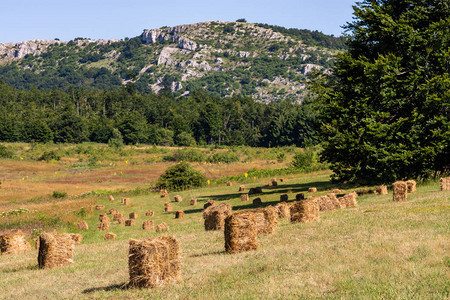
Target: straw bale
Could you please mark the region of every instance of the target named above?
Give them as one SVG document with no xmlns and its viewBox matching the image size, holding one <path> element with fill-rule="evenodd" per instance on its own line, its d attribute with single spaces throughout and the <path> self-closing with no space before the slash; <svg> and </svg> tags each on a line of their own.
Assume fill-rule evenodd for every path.
<svg viewBox="0 0 450 300">
<path fill-rule="evenodd" d="M 276 180 L 271 182 L 272 186 L 278 186 L 278 184 Z"/>
<path fill-rule="evenodd" d="M 296 200 L 299 201 L 305 199 L 304 194 L 303 193 L 299 193 L 297 194 L 296 195 Z"/>
<path fill-rule="evenodd" d="M 175 216 L 176 219 L 180 219 L 184 217 L 184 211 L 176 211 Z"/>
<path fill-rule="evenodd" d="M 304 200 L 295 202 L 291 204 L 290 211 L 290 220 L 292 223 L 299 222 L 304 222 L 302 223 L 320 221 L 319 212 L 319 205 L 316 198 L 310 198 Z"/>
<path fill-rule="evenodd" d="M 110 233 L 106 233 L 104 236 L 104 240 L 116 239 L 117 237 L 118 236 L 114 233 L 113 232 L 109 232 Z"/>
<path fill-rule="evenodd" d="M 107 214 L 99 214 L 99 221 L 101 222 L 105 220 L 109 221 L 109 216 L 108 218 Z"/>
<path fill-rule="evenodd" d="M 248 193 L 249 195 L 262 193 L 262 188 L 260 187 L 256 187 L 254 188 L 250 188 Z"/>
<path fill-rule="evenodd" d="M 135 224 L 135 220 L 133 219 L 128 219 L 126 220 L 125 221 L 125 226 L 134 226 Z"/>
<path fill-rule="evenodd" d="M 17 254 L 26 252 L 31 250 L 31 246 L 25 239 L 25 235 L 19 230 L 13 230 L 9 232 L 0 235 L 0 255 L 7 254 Z"/>
<path fill-rule="evenodd" d="M 383 185 L 380 186 L 375 189 L 375 191 L 379 194 L 384 195 L 388 194 L 387 186 Z"/>
<path fill-rule="evenodd" d="M 334 193 L 330 193 L 327 195 L 332 204 L 333 204 L 335 210 L 336 209 L 341 209 L 342 207 L 341 203 L 340 202 Z"/>
<path fill-rule="evenodd" d="M 317 192 L 317 188 L 315 187 L 310 187 L 308 190 L 308 192 Z"/>
<path fill-rule="evenodd" d="M 408 190 L 407 183 L 403 181 L 398 181 L 393 183 L 393 201 L 406 201 L 407 199 L 407 192 Z"/>
<path fill-rule="evenodd" d="M 322 196 L 317 199 L 319 206 L 319 210 L 321 211 L 325 211 L 332 210 L 336 209 L 335 205 L 331 198 L 327 195 L 323 196 Z"/>
<path fill-rule="evenodd" d="M 39 268 L 43 269 L 47 269 L 67 265 L 73 263 L 73 254 L 75 242 L 71 237 L 70 234 L 64 233 L 56 233 L 58 232 L 49 233 L 45 232 L 40 235 L 39 240 L 39 245 L 38 262 Z"/>
<path fill-rule="evenodd" d="M 118 210 L 114 208 L 111 209 L 107 212 L 112 215 L 119 213 L 118 212 Z"/>
<path fill-rule="evenodd" d="M 281 178 L 280 181 L 282 182 L 286 182 L 289 180 L 286 178 Z"/>
<path fill-rule="evenodd" d="M 270 186 L 271 183 L 270 182 L 266 182 L 265 181 L 264 186 Z"/>
<path fill-rule="evenodd" d="M 152 288 L 175 282 L 179 279 L 181 268 L 179 249 L 179 245 L 176 239 L 171 236 L 162 236 L 151 239 L 135 240 L 129 240 L 129 275 L 130 279 L 129 286 L 133 287 L 148 288 Z"/>
<path fill-rule="evenodd" d="M 288 201 L 288 194 L 281 194 L 280 197 L 280 201 Z"/>
<path fill-rule="evenodd" d="M 114 201 L 114 197 L 112 195 L 108 195 L 108 200 L 110 201 Z"/>
<path fill-rule="evenodd" d="M 232 186 L 234 184 L 231 182 L 227 182 L 226 186 L 227 185 L 228 186 Z"/>
<path fill-rule="evenodd" d="M 190 205 L 193 206 L 197 205 L 197 199 L 191 199 L 190 201 Z"/>
<path fill-rule="evenodd" d="M 70 236 L 75 243 L 76 244 L 80 244 L 82 242 L 83 238 L 84 237 L 80 234 L 74 233 L 70 233 Z"/>
<path fill-rule="evenodd" d="M 260 234 L 264 235 L 273 233 L 278 224 L 277 217 L 278 219 L 278 209 L 272 206 L 268 206 L 268 207 L 257 209 L 248 210 L 253 213 L 255 214 L 257 234 L 260 235 Z"/>
<path fill-rule="evenodd" d="M 122 200 L 124 201 L 122 203 L 125 205 L 130 205 L 131 203 L 131 199 L 129 198 L 123 198 Z"/>
<path fill-rule="evenodd" d="M 239 190 L 239 192 L 241 192 L 245 191 L 245 185 L 240 185 Z"/>
<path fill-rule="evenodd" d="M 105 206 L 103 205 L 96 205 L 95 208 L 95 210 L 101 210 L 105 209 Z"/>
<path fill-rule="evenodd" d="M 145 215 L 148 216 L 153 216 L 154 215 L 154 211 L 153 210 L 150 210 L 146 211 Z"/>
<path fill-rule="evenodd" d="M 137 219 L 138 217 L 138 213 L 135 212 L 131 212 L 129 215 L 129 219 Z"/>
<path fill-rule="evenodd" d="M 163 222 L 163 223 L 160 224 L 155 227 L 155 229 L 157 232 L 161 232 L 168 231 L 169 229 L 168 225 L 167 224 Z"/>
<path fill-rule="evenodd" d="M 124 215 L 120 213 L 117 213 L 113 215 L 113 221 L 119 221 L 123 216 L 124 218 Z"/>
<path fill-rule="evenodd" d="M 205 230 L 222 230 L 224 227 L 225 218 L 232 214 L 232 208 L 230 204 L 226 203 L 222 203 L 217 205 L 212 205 L 207 208 L 203 211 L 203 214 Z"/>
<path fill-rule="evenodd" d="M 281 203 L 276 203 L 278 204 L 274 207 L 278 209 L 278 217 L 281 218 L 290 218 L 290 206 L 288 203 L 284 202 L 279 202 Z"/>
<path fill-rule="evenodd" d="M 79 230 L 88 230 L 89 228 L 89 227 L 86 221 L 82 221 L 78 223 L 77 226 Z"/>
<path fill-rule="evenodd" d="M 215 201 L 213 200 L 208 200 L 207 203 L 204 204 L 204 210 L 208 208 L 210 206 L 214 205 L 215 203 Z"/>
<path fill-rule="evenodd" d="M 105 219 L 107 220 L 101 221 L 99 222 L 97 227 L 99 231 L 101 231 L 108 230 L 109 229 L 109 225 L 110 225 L 109 219 Z"/>
<path fill-rule="evenodd" d="M 245 211 L 241 211 L 230 215 L 225 220 L 224 237 L 225 235 L 225 249 L 227 253 L 238 253 L 240 252 L 254 250 L 258 248 L 257 231 L 256 222 L 257 224 L 256 216 L 253 212 Z"/>
<path fill-rule="evenodd" d="M 334 189 L 330 192 L 336 194 L 341 194 L 345 193 L 345 191 L 340 189 L 336 189 L 338 188 Z"/>
<path fill-rule="evenodd" d="M 407 193 L 412 193 L 416 191 L 416 181 L 412 180 L 408 180 L 407 182 L 406 180 L 407 186 Z"/>
<path fill-rule="evenodd" d="M 126 220 L 125 216 L 121 214 L 121 215 L 117 220 L 118 223 L 120 224 L 124 224 Z"/>
<path fill-rule="evenodd" d="M 163 198 L 169 197 L 169 195 L 166 189 L 161 189 L 160 192 L 160 197 Z"/>
<path fill-rule="evenodd" d="M 260 206 L 262 205 L 262 201 L 261 198 L 258 197 L 258 198 L 253 199 L 253 206 Z"/>
<path fill-rule="evenodd" d="M 167 212 L 171 212 L 172 210 L 172 206 L 170 202 L 166 202 L 164 205 L 164 211 Z"/>
<path fill-rule="evenodd" d="M 241 194 L 241 201 L 248 201 L 249 199 L 249 194 Z"/>
<path fill-rule="evenodd" d="M 178 195 L 177 194 L 174 198 L 174 201 L 177 202 L 182 202 L 182 196 Z"/>
<path fill-rule="evenodd" d="M 440 185 L 441 191 L 450 190 L 450 177 L 443 177 L 445 178 L 440 178 Z"/>
<path fill-rule="evenodd" d="M 145 230 L 149 230 L 154 229 L 154 224 L 152 220 L 146 220 L 143 222 L 142 229 Z"/>
<path fill-rule="evenodd" d="M 357 194 L 354 192 L 352 192 L 350 193 L 338 198 L 338 200 L 341 206 L 341 208 L 346 208 L 357 207 L 358 205 L 356 200 Z"/>
<path fill-rule="evenodd" d="M 272 178 L 271 181 L 271 183 L 276 182 L 277 182 L 277 179 L 276 178 Z"/>
</svg>

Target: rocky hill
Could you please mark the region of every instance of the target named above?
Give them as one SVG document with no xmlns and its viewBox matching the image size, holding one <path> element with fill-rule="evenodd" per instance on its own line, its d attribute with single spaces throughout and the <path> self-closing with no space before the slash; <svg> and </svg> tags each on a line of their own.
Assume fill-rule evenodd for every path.
<svg viewBox="0 0 450 300">
<path fill-rule="evenodd" d="M 124 85 L 135 88 L 140 92 L 152 92 L 157 93 L 165 89 L 170 90 L 177 95 L 187 95 L 196 89 L 203 89 L 214 95 L 225 97 L 234 94 L 251 96 L 263 102 L 281 101 L 286 100 L 300 103 L 305 96 L 305 81 L 310 71 L 315 68 L 325 71 L 331 66 L 333 57 L 343 45 L 341 39 L 306 30 L 290 29 L 262 24 L 253 24 L 242 22 L 209 22 L 146 30 L 138 37 L 121 40 L 94 40 L 79 38 L 68 42 L 37 40 L 5 44 L 0 44 L 0 79 L 12 86 L 24 89 L 34 87 L 46 89 L 79 86 L 87 88 L 111 89 Z"/>
</svg>

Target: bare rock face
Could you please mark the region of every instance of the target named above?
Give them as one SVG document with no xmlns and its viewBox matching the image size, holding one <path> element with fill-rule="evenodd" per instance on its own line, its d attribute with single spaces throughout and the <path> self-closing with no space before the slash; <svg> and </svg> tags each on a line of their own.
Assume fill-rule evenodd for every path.
<svg viewBox="0 0 450 300">
<path fill-rule="evenodd" d="M 314 64 L 305 64 L 302 71 L 303 75 L 307 75 L 309 73 L 314 69 L 321 69 L 321 66 Z"/>
<path fill-rule="evenodd" d="M 24 58 L 27 54 L 34 55 L 39 55 L 47 49 L 50 45 L 62 43 L 62 42 L 54 40 L 32 40 L 26 41 L 16 43 L 12 43 L 0 44 L 0 56 L 6 55 L 6 59 L 19 59 Z"/>
<path fill-rule="evenodd" d="M 197 47 L 197 44 L 194 42 L 188 39 L 183 37 L 179 37 L 178 42 L 178 44 L 179 48 L 188 50 L 193 51 L 195 51 Z"/>
<path fill-rule="evenodd" d="M 150 44 L 162 41 L 169 41 L 176 42 L 179 48 L 191 51 L 195 51 L 197 48 L 197 44 L 193 41 L 181 35 L 181 33 L 185 31 L 188 26 L 184 25 L 180 25 L 182 26 L 177 26 L 169 28 L 163 29 L 157 29 L 147 30 L 143 32 L 142 36 L 142 40 L 146 43 Z"/>
<path fill-rule="evenodd" d="M 161 52 L 158 59 L 157 65 L 171 65 L 173 62 L 171 58 L 171 54 L 177 52 L 177 49 L 172 47 L 164 47 Z"/>
</svg>

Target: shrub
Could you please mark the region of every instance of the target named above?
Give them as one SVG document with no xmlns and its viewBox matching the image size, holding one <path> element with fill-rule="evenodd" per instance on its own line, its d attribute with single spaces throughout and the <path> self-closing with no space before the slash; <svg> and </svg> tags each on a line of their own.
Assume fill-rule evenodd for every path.
<svg viewBox="0 0 450 300">
<path fill-rule="evenodd" d="M 193 136 L 190 134 L 186 132 L 182 132 L 176 136 L 176 144 L 180 146 L 195 146 L 196 144 L 196 142 Z"/>
<path fill-rule="evenodd" d="M 239 157 L 234 153 L 229 151 L 225 152 L 219 152 L 215 153 L 208 157 L 208 162 L 215 163 L 221 162 L 224 163 L 230 163 L 239 161 Z"/>
<path fill-rule="evenodd" d="M 310 168 L 316 164 L 317 164 L 317 156 L 314 150 L 310 148 L 305 148 L 303 151 L 296 153 L 291 164 L 293 168 L 298 169 L 306 169 Z"/>
<path fill-rule="evenodd" d="M 12 158 L 13 154 L 14 154 L 13 151 L 12 151 L 5 146 L 4 145 L 0 145 L 0 158 Z"/>
<path fill-rule="evenodd" d="M 52 197 L 55 198 L 65 198 L 67 195 L 67 193 L 65 192 L 53 191 Z"/>
<path fill-rule="evenodd" d="M 121 133 L 118 129 L 114 128 L 112 132 L 112 136 L 108 141 L 108 143 L 109 147 L 117 149 L 119 149 L 123 148 L 123 137 Z"/>
<path fill-rule="evenodd" d="M 178 162 L 182 161 L 197 162 L 201 162 L 206 160 L 206 157 L 202 151 L 197 149 L 183 149 L 174 152 L 163 157 L 163 161 L 178 161 Z"/>
<path fill-rule="evenodd" d="M 186 162 L 182 162 L 168 168 L 165 173 L 160 176 L 157 185 L 160 189 L 161 188 L 172 190 L 183 190 L 196 187 L 200 187 L 206 184 L 206 180 L 205 176 L 196 170 L 187 163 Z"/>
<path fill-rule="evenodd" d="M 55 152 L 57 151 L 52 150 L 50 151 L 45 151 L 42 155 L 42 156 L 37 159 L 40 161 L 44 161 L 48 162 L 52 160 L 54 160 L 58 161 L 62 158 Z"/>
</svg>

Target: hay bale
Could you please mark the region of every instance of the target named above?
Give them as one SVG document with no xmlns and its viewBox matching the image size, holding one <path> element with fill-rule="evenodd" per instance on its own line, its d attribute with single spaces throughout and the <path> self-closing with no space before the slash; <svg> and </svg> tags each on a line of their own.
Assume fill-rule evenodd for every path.
<svg viewBox="0 0 450 300">
<path fill-rule="evenodd" d="M 116 221 L 120 224 L 124 224 L 126 220 L 125 216 L 123 215 L 121 215 L 119 219 Z"/>
<path fill-rule="evenodd" d="M 82 242 L 83 238 L 84 237 L 80 234 L 74 233 L 70 233 L 72 234 L 69 234 L 72 239 L 73 240 L 75 244 L 80 244 Z"/>
<path fill-rule="evenodd" d="M 380 185 L 382 186 L 376 187 L 375 192 L 376 190 L 377 194 L 384 195 L 388 194 L 387 186 L 383 185 Z"/>
<path fill-rule="evenodd" d="M 253 199 L 253 206 L 260 206 L 262 205 L 262 201 L 261 198 L 258 197 L 258 198 Z"/>
<path fill-rule="evenodd" d="M 274 207 L 278 210 L 278 217 L 281 218 L 290 218 L 290 206 L 288 203 L 284 202 L 279 202 L 281 203 L 276 203 L 278 204 Z"/>
<path fill-rule="evenodd" d="M 99 214 L 99 221 L 102 222 L 102 221 L 107 220 L 109 221 L 109 216 L 108 218 L 107 214 Z"/>
<path fill-rule="evenodd" d="M 182 197 L 180 195 L 176 195 L 174 198 L 174 201 L 177 202 L 182 202 Z"/>
<path fill-rule="evenodd" d="M 412 180 L 408 180 L 407 182 L 406 180 L 407 186 L 407 193 L 412 193 L 416 191 L 416 181 Z"/>
<path fill-rule="evenodd" d="M 227 182 L 226 186 L 227 185 L 228 186 L 232 186 L 234 184 L 231 182 Z"/>
<path fill-rule="evenodd" d="M 109 232 L 110 233 L 106 233 L 104 236 L 104 240 L 116 239 L 117 237 L 118 236 L 114 233 L 113 232 Z"/>
<path fill-rule="evenodd" d="M 336 209 L 341 209 L 342 207 L 341 203 L 340 202 L 334 193 L 330 193 L 327 195 L 331 203 L 333 204 L 335 210 Z M 356 204 L 356 199 L 355 202 Z"/>
<path fill-rule="evenodd" d="M 122 200 L 122 204 L 126 205 L 130 205 L 131 203 L 131 199 L 129 198 L 123 198 Z"/>
<path fill-rule="evenodd" d="M 358 205 L 356 200 L 357 194 L 354 192 L 352 192 L 350 193 L 338 198 L 338 200 L 341 206 L 341 208 L 346 208 L 357 207 Z"/>
<path fill-rule="evenodd" d="M 403 201 L 407 200 L 407 189 L 408 191 L 407 183 L 403 181 L 397 181 L 392 184 L 393 186 L 393 201 Z"/>
<path fill-rule="evenodd" d="M 441 191 L 450 190 L 450 177 L 443 177 L 445 178 L 440 178 L 440 185 Z"/>
<path fill-rule="evenodd" d="M 296 200 L 298 201 L 306 199 L 305 198 L 303 193 L 298 193 L 300 194 L 296 194 Z"/>
<path fill-rule="evenodd" d="M 166 202 L 164 205 L 164 211 L 167 212 L 171 212 L 172 210 L 172 206 L 170 202 Z"/>
<path fill-rule="evenodd" d="M 319 205 L 316 198 L 311 198 L 300 201 L 294 202 L 290 207 L 290 220 L 292 223 L 299 222 L 303 222 L 301 223 L 320 221 L 319 212 Z"/>
<path fill-rule="evenodd" d="M 118 212 L 118 210 L 114 208 L 111 209 L 107 212 L 112 215 L 119 213 Z"/>
<path fill-rule="evenodd" d="M 164 222 L 160 224 L 155 227 L 155 230 L 158 232 L 164 232 L 169 230 L 169 226 L 165 223 Z"/>
<path fill-rule="evenodd" d="M 207 203 L 205 203 L 203 207 L 205 211 L 209 206 L 211 206 L 215 204 L 215 201 L 213 200 L 208 200 Z"/>
<path fill-rule="evenodd" d="M 129 219 L 137 219 L 138 217 L 138 213 L 135 212 L 131 212 L 129 215 Z"/>
<path fill-rule="evenodd" d="M 317 188 L 315 187 L 310 187 L 309 189 L 308 187 L 308 192 L 317 192 Z"/>
<path fill-rule="evenodd" d="M 78 223 L 77 226 L 79 230 L 88 230 L 89 228 L 89 227 L 86 221 L 82 221 Z"/>
<path fill-rule="evenodd" d="M 225 219 L 224 229 L 225 243 L 225 249 L 227 253 L 238 253 L 240 252 L 254 250 L 258 248 L 257 232 L 256 221 L 257 223 L 256 216 L 253 212 L 245 211 L 241 211 L 230 215 Z"/>
<path fill-rule="evenodd" d="M 95 210 L 101 210 L 105 209 L 105 206 L 103 205 L 96 205 L 95 208 Z"/>
<path fill-rule="evenodd" d="M 119 221 L 122 217 L 123 219 L 124 215 L 120 213 L 117 213 L 113 215 L 113 221 Z"/>
<path fill-rule="evenodd" d="M 25 236 L 20 230 L 13 230 L 9 232 L 0 235 L 0 255 L 7 254 L 17 254 L 26 252 L 31 250 L 31 245 L 26 241 Z"/>
<path fill-rule="evenodd" d="M 184 211 L 176 211 L 175 216 L 176 219 L 180 219 L 184 217 Z"/>
<path fill-rule="evenodd" d="M 129 275 L 130 279 L 129 286 L 143 288 L 153 288 L 177 281 L 179 279 L 181 267 L 179 253 L 179 245 L 175 238 L 171 236 L 163 236 L 152 239 L 138 240 L 129 240 Z"/>
<path fill-rule="evenodd" d="M 133 219 L 128 219 L 126 220 L 125 221 L 125 226 L 134 226 L 135 224 L 135 220 Z"/>
<path fill-rule="evenodd" d="M 149 230 L 154 229 L 154 224 L 152 220 L 146 220 L 143 222 L 142 229 L 145 230 Z"/>
<path fill-rule="evenodd" d="M 282 182 L 286 182 L 289 180 L 286 178 L 281 178 L 280 181 Z"/>
<path fill-rule="evenodd" d="M 258 194 L 262 193 L 262 188 L 260 187 L 256 187 L 254 188 L 250 188 L 248 193 L 249 195 Z"/>
<path fill-rule="evenodd" d="M 207 208 L 203 211 L 203 214 L 205 230 L 222 230 L 224 227 L 225 220 L 232 212 L 232 208 L 230 204 L 226 203 L 222 203 L 217 205 L 212 205 Z"/>
<path fill-rule="evenodd" d="M 248 201 L 249 199 L 249 194 L 241 194 L 241 201 Z"/>
<path fill-rule="evenodd" d="M 169 197 L 169 195 L 166 189 L 162 189 L 161 191 L 160 189 L 160 197 L 163 198 Z"/>
<path fill-rule="evenodd" d="M 280 196 L 280 201 L 288 201 L 288 197 L 289 198 L 287 194 L 283 194 L 281 195 Z"/>
<path fill-rule="evenodd" d="M 65 233 L 56 233 L 58 232 L 50 233 L 45 232 L 40 235 L 39 240 L 39 245 L 38 262 L 39 268 L 44 269 L 48 269 L 61 266 L 67 265 L 73 263 L 73 254 L 75 242 L 74 241 L 69 234 Z"/>
<path fill-rule="evenodd" d="M 107 215 L 105 214 L 100 214 L 99 217 L 99 221 L 100 221 L 97 227 L 99 229 L 97 230 L 103 231 L 109 229 L 110 221 Z"/>
<path fill-rule="evenodd" d="M 239 190 L 239 192 L 241 192 L 245 191 L 245 185 L 240 185 Z"/>
<path fill-rule="evenodd" d="M 329 196 L 327 195 L 323 196 L 322 196 L 317 199 L 319 206 L 319 210 L 321 211 L 325 211 L 332 210 L 336 209 L 336 208 L 333 202 Z"/>
<path fill-rule="evenodd" d="M 270 186 L 271 183 L 269 182 L 265 182 L 264 185 L 264 186 L 268 187 L 266 186 Z"/>
<path fill-rule="evenodd" d="M 153 216 L 154 215 L 154 211 L 153 210 L 150 210 L 146 211 L 145 215 L 148 216 Z"/>
<path fill-rule="evenodd" d="M 278 224 L 277 217 L 278 219 L 278 209 L 272 206 L 269 206 L 264 208 L 258 209 L 249 210 L 249 211 L 254 213 L 255 215 L 257 234 L 260 235 L 272 234 L 277 226 Z"/>
<path fill-rule="evenodd" d="M 271 182 L 272 186 L 276 187 L 277 185 L 278 187 L 278 184 L 276 180 Z"/>
<path fill-rule="evenodd" d="M 114 197 L 112 195 L 108 195 L 108 200 L 110 201 L 114 201 Z"/>
<path fill-rule="evenodd" d="M 341 194 L 345 193 L 345 191 L 340 189 L 336 189 L 338 188 L 334 189 L 330 192 L 336 194 Z"/>
<path fill-rule="evenodd" d="M 193 206 L 197 205 L 197 199 L 191 199 L 190 201 L 190 205 Z"/>
</svg>

